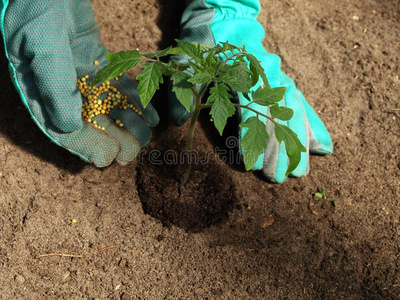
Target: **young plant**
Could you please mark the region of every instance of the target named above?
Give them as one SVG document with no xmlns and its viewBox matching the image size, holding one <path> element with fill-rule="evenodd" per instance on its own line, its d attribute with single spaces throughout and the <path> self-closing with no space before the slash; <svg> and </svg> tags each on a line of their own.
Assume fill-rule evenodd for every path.
<svg viewBox="0 0 400 300">
<path fill-rule="evenodd" d="M 328 199 L 327 193 L 325 189 L 319 188 L 317 190 L 313 195 L 318 198 L 323 199 L 321 200 L 327 201 Z M 335 208 L 336 206 L 336 201 L 332 199 L 328 201 L 331 203 L 332 208 Z"/>
<path fill-rule="evenodd" d="M 163 76 L 169 76 L 173 84 L 172 90 L 180 102 L 191 115 L 186 142 L 186 151 L 192 151 L 195 127 L 200 111 L 204 109 L 210 109 L 211 120 L 221 136 L 228 120 L 238 109 L 246 109 L 254 112 L 255 116 L 249 118 L 238 126 L 247 130 L 240 144 L 246 170 L 250 170 L 266 147 L 269 136 L 265 124 L 266 118 L 274 124 L 275 135 L 279 143 L 284 142 L 290 162 L 286 172 L 286 176 L 294 170 L 300 161 L 301 152 L 306 151 L 295 133 L 287 126 L 280 124 L 277 120 L 288 121 L 293 115 L 293 111 L 278 104 L 285 94 L 286 88 L 282 87 L 271 88 L 264 71 L 259 61 L 243 47 L 237 47 L 226 42 L 213 47 L 205 46 L 195 43 L 177 40 L 178 46 L 159 51 L 143 54 L 136 50 L 116 53 L 106 53 L 106 57 L 110 63 L 98 72 L 90 85 L 97 85 L 117 76 L 141 63 L 141 72 L 136 78 L 139 82 L 138 89 L 141 102 L 145 108 L 163 81 Z M 240 93 L 249 101 L 246 105 L 238 103 L 232 101 L 231 89 Z M 185 55 L 186 59 L 181 61 L 171 59 L 167 62 L 162 62 L 160 58 L 168 55 Z M 269 115 L 256 110 L 252 104 L 268 107 Z M 190 164 L 188 164 L 183 177 L 182 183 L 186 182 L 189 176 Z M 209 95 L 206 101 L 202 100 L 209 88 Z M 262 84 L 255 88 L 260 79 Z"/>
</svg>

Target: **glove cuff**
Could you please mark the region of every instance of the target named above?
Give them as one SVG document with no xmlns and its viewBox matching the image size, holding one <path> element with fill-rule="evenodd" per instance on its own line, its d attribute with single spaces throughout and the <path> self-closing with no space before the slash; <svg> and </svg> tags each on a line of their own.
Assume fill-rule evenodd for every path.
<svg viewBox="0 0 400 300">
<path fill-rule="evenodd" d="M 245 46 L 252 52 L 264 51 L 262 44 L 265 34 L 263 26 L 256 20 L 261 8 L 258 0 L 245 0 L 241 1 L 223 0 L 186 0 L 187 6 L 182 17 L 181 24 L 181 38 L 187 41 L 197 42 L 204 45 L 213 46 L 221 42 L 228 42 L 237 46 Z"/>
<path fill-rule="evenodd" d="M 194 18 L 200 15 L 212 15 L 215 22 L 220 21 L 226 19 L 230 19 L 245 18 L 256 19 L 260 13 L 261 7 L 259 0 L 190 0 L 186 0 L 186 8 L 182 18 L 182 24 L 189 20 Z"/>
<path fill-rule="evenodd" d="M 222 0 L 186 0 L 187 6 L 182 17 L 181 24 L 181 38 L 190 41 L 195 41 L 202 44 L 214 46 L 220 42 L 228 41 L 233 44 L 237 44 L 232 40 L 233 35 L 239 35 L 233 40 L 244 40 L 238 44 L 238 46 L 247 45 L 250 41 L 255 39 L 261 44 L 265 34 L 262 25 L 256 20 L 261 8 L 258 0 L 246 0 L 242 1 Z"/>
</svg>

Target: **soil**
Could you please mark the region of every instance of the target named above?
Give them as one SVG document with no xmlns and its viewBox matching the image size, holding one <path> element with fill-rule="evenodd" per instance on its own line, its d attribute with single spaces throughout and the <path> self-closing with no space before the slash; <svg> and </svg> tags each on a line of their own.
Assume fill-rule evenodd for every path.
<svg viewBox="0 0 400 300">
<path fill-rule="evenodd" d="M 228 218 L 228 214 L 232 209 L 235 202 L 235 195 L 232 179 L 227 171 L 221 168 L 214 159 L 207 161 L 191 161 L 189 176 L 187 182 L 182 182 L 184 177 L 187 164 L 183 161 L 173 164 L 171 160 L 168 160 L 168 152 L 165 151 L 160 153 L 161 159 L 160 164 L 156 164 L 147 156 L 142 164 L 138 165 L 137 180 L 138 195 L 142 203 L 144 213 L 148 214 L 161 221 L 163 225 L 168 226 L 173 224 L 189 232 L 200 232 L 206 228 L 224 221 Z M 204 154 L 200 154 L 199 159 L 209 157 Z"/>
<path fill-rule="evenodd" d="M 324 157 L 311 157 L 311 174 L 301 179 L 291 178 L 279 185 L 266 182 L 259 173 L 245 172 L 240 164 L 220 163 L 219 168 L 226 178 L 231 178 L 236 203 L 229 212 L 220 211 L 221 220 L 210 227 L 206 220 L 202 229 L 192 232 L 176 225 L 164 226 L 165 220 L 146 214 L 138 193 L 139 160 L 126 168 L 116 164 L 104 169 L 96 169 L 50 142 L 37 128 L 24 108 L 9 78 L 6 61 L 1 54 L 0 139 L 0 299 L 400 299 L 400 77 L 400 16 L 398 0 L 345 0 L 339 1 L 319 0 L 261 0 L 263 10 L 259 18 L 266 31 L 265 48 L 282 56 L 282 67 L 294 80 L 326 124 L 334 140 L 335 154 Z M 137 48 L 148 51 L 170 45 L 179 34 L 179 23 L 184 1 L 160 0 L 137 1 L 93 0 L 95 14 L 102 32 L 103 43 L 112 51 Z M 169 140 L 184 136 L 185 127 L 168 126 L 165 101 L 166 89 L 164 85 L 157 96 L 157 106 L 163 122 L 155 129 L 153 141 L 145 150 L 160 149 Z M 195 144 L 198 152 L 231 150 L 206 120 L 199 126 Z M 80 254 L 86 257 L 36 257 L 48 253 Z M 327 190 L 327 201 L 312 196 L 319 187 Z M 336 200 L 335 209 L 329 200 Z"/>
</svg>

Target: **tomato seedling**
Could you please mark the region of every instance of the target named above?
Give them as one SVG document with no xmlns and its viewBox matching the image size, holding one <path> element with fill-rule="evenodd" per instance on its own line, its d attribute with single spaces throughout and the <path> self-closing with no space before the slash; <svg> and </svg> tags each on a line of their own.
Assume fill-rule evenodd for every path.
<svg viewBox="0 0 400 300">
<path fill-rule="evenodd" d="M 139 96 L 144 108 L 149 104 L 159 86 L 163 81 L 163 76 L 171 77 L 172 85 L 172 90 L 181 104 L 191 113 L 190 122 L 186 140 L 186 151 L 192 151 L 196 124 L 201 110 L 210 109 L 211 119 L 221 136 L 228 120 L 238 108 L 252 111 L 256 114 L 239 125 L 245 132 L 240 144 L 242 155 L 246 170 L 250 170 L 265 149 L 269 138 L 265 123 L 267 121 L 274 123 L 274 132 L 279 144 L 283 141 L 290 161 L 286 172 L 286 176 L 296 168 L 300 161 L 301 152 L 306 151 L 295 133 L 288 127 L 277 121 L 288 121 L 293 115 L 293 111 L 286 107 L 278 105 L 285 95 L 286 87 L 271 87 L 268 81 L 263 68 L 255 56 L 247 52 L 245 47 L 237 47 L 226 42 L 213 47 L 204 46 L 199 44 L 180 40 L 176 40 L 179 46 L 149 53 L 141 53 L 137 50 L 127 51 L 116 53 L 105 53 L 109 64 L 99 71 L 91 83 L 92 86 L 105 82 L 112 78 L 117 76 L 141 63 L 141 71 L 136 78 L 139 82 L 138 87 Z M 234 102 L 231 91 L 235 91 L 241 94 L 249 101 L 245 104 Z M 159 59 L 169 55 L 185 55 L 185 60 L 170 59 L 167 63 Z M 188 164 L 183 175 L 182 183 L 186 182 L 189 176 L 190 164 Z M 258 111 L 259 106 L 268 107 L 268 114 Z M 206 93 L 209 89 L 208 98 L 203 102 Z"/>
</svg>

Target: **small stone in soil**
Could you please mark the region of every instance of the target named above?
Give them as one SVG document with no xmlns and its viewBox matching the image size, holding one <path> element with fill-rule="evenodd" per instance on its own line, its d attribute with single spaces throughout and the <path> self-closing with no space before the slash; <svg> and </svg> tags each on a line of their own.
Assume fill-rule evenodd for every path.
<svg viewBox="0 0 400 300">
<path fill-rule="evenodd" d="M 198 289 L 194 289 L 196 290 L 194 291 L 196 295 L 200 296 L 204 294 L 204 290 L 200 288 L 196 288 Z"/>
<path fill-rule="evenodd" d="M 25 282 L 25 278 L 21 275 L 17 274 L 14 278 L 14 279 L 17 283 L 22 284 Z"/>
<path fill-rule="evenodd" d="M 215 296 L 219 296 L 223 294 L 223 293 L 222 289 L 218 288 L 219 289 L 212 288 L 211 291 Z"/>
</svg>

